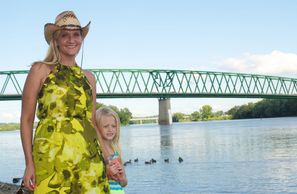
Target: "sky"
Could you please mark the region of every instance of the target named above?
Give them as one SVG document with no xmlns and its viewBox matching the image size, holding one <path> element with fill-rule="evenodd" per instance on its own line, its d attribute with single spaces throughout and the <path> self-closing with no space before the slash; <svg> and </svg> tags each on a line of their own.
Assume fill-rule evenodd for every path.
<svg viewBox="0 0 297 194">
<path fill-rule="evenodd" d="M 91 20 L 91 25 L 89 33 L 85 40 L 83 68 L 150 69 L 194 70 L 250 73 L 291 77 L 297 77 L 297 1 L 291 0 L 186 0 L 116 0 L 72 1 L 68 0 L 58 1 L 27 0 L 23 1 L 0 1 L 0 12 L 1 24 L 0 71 L 13 70 L 28 70 L 32 62 L 44 58 L 48 47 L 43 32 L 45 23 L 54 23 L 56 15 L 65 10 L 74 10 L 83 27 Z M 235 106 L 257 101 L 262 99 L 243 99 L 183 98 L 171 98 L 171 112 L 182 112 L 188 114 L 198 110 L 205 104 L 211 105 L 214 111 L 226 111 Z M 97 99 L 97 101 L 108 105 L 114 105 L 120 108 L 126 107 L 132 112 L 133 116 L 149 116 L 158 114 L 158 99 L 145 99 Z M 20 117 L 21 101 L 0 101 L 0 122 L 18 122 Z M 77 59 L 79 62 L 80 54 Z"/>
</svg>

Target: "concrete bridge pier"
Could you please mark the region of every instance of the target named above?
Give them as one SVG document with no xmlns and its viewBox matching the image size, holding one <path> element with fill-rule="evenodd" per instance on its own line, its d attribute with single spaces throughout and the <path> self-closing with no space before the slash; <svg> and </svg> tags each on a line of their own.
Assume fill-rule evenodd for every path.
<svg viewBox="0 0 297 194">
<path fill-rule="evenodd" d="M 170 98 L 160 98 L 159 101 L 159 124 L 162 125 L 168 125 L 172 124 L 172 116 L 171 109 Z"/>
</svg>

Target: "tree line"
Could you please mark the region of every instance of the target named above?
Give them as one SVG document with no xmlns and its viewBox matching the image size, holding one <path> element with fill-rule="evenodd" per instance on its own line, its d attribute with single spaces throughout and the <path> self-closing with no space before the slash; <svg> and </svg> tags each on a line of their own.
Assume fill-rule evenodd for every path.
<svg viewBox="0 0 297 194">
<path fill-rule="evenodd" d="M 225 112 L 221 111 L 213 112 L 211 105 L 206 105 L 202 106 L 199 110 L 195 111 L 189 115 L 182 113 L 178 112 L 173 114 L 172 118 L 173 122 L 194 121 L 218 120 L 237 119 L 261 118 L 282 117 L 293 116 L 297 116 L 297 99 L 264 99 L 260 101 L 255 103 L 250 103 L 239 106 L 235 106 L 229 110 Z"/>
<path fill-rule="evenodd" d="M 173 122 L 197 121 L 218 120 L 239 119 L 262 118 L 280 117 L 297 116 L 297 99 L 264 99 L 260 101 L 255 103 L 250 103 L 239 106 L 235 106 L 226 112 L 220 111 L 213 112 L 213 108 L 209 105 L 204 105 L 198 110 L 190 114 L 186 114 L 178 112 L 173 114 L 172 117 Z M 132 118 L 132 114 L 128 108 L 123 108 L 121 109 L 113 105 L 108 106 L 115 111 L 119 116 L 122 125 L 131 124 L 130 119 Z M 12 130 L 19 129 L 19 123 L 0 123 L 0 130 Z M 101 103 L 97 103 L 96 108 L 103 106 L 107 106 Z M 33 124 L 36 126 L 36 123 Z"/>
<path fill-rule="evenodd" d="M 110 108 L 118 114 L 121 124 L 121 125 L 125 125 L 129 124 L 130 119 L 132 118 L 132 114 L 128 108 L 124 108 L 120 109 L 117 107 L 112 105 L 108 105 L 109 109 Z M 97 109 L 103 106 L 107 106 L 106 105 L 102 103 L 98 103 L 97 101 L 96 105 L 96 109 Z"/>
<path fill-rule="evenodd" d="M 109 107 L 117 113 L 120 119 L 121 125 L 125 125 L 129 124 L 130 119 L 132 118 L 132 114 L 129 110 L 128 108 L 123 108 L 121 109 L 117 107 L 112 105 L 108 105 L 108 106 Z M 15 130 L 21 129 L 20 128 L 20 123 L 0 123 L 0 131 Z M 97 109 L 103 106 L 107 106 L 107 105 L 106 105 L 102 103 L 98 103 L 97 101 L 96 105 L 96 109 Z M 37 125 L 37 122 L 34 123 L 34 129 Z"/>
<path fill-rule="evenodd" d="M 227 111 L 227 114 L 232 115 L 232 118 L 235 119 L 257 118 L 259 118 L 281 117 L 296 116 L 297 116 L 297 100 L 295 99 L 265 99 L 255 103 L 250 103 L 240 106 L 236 106 Z"/>
</svg>

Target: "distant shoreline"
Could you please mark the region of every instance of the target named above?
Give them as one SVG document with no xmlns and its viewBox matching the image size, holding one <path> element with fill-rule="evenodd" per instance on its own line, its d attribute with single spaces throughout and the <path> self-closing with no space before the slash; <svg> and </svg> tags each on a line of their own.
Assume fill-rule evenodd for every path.
<svg viewBox="0 0 297 194">
<path fill-rule="evenodd" d="M 20 129 L 20 123 L 0 123 L 0 131 L 11 131 Z"/>
<path fill-rule="evenodd" d="M 3 131 L 19 131 L 20 129 L 20 124 L 18 123 L 0 123 L 0 132 Z M 265 119 L 274 118 L 284 118 L 297 117 L 297 116 L 287 116 L 283 117 L 276 117 L 254 118 L 245 118 L 248 119 L 263 119 L 267 118 Z M 174 123 L 178 123 L 195 122 L 202 122 L 200 121 L 180 121 L 178 122 L 172 122 Z M 209 121 L 218 121 L 223 120 L 221 119 L 211 119 L 209 120 L 205 120 L 206 122 Z M 154 123 L 144 123 L 142 124 L 133 124 L 131 125 L 135 125 L 152 124 L 156 124 Z M 246 119 L 222 119 L 224 120 L 244 120 Z M 37 123 L 34 123 L 34 128 L 36 127 Z"/>
</svg>

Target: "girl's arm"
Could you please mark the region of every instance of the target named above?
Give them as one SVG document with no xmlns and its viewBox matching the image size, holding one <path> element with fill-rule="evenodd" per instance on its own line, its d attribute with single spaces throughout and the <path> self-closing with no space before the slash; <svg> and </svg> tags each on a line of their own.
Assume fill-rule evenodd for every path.
<svg viewBox="0 0 297 194">
<path fill-rule="evenodd" d="M 119 178 L 120 184 L 123 188 L 124 187 L 128 184 L 128 179 L 127 181 L 125 170 L 123 165 L 121 163 L 119 168 L 118 168 L 120 176 L 120 180 Z"/>
<path fill-rule="evenodd" d="M 107 171 L 107 177 L 108 175 L 109 179 L 114 180 L 120 182 L 120 184 L 122 187 L 126 186 L 128 182 L 126 176 L 125 172 L 124 167 L 123 165 L 119 163 L 115 163 L 109 162 L 110 163 L 106 165 Z"/>
</svg>

